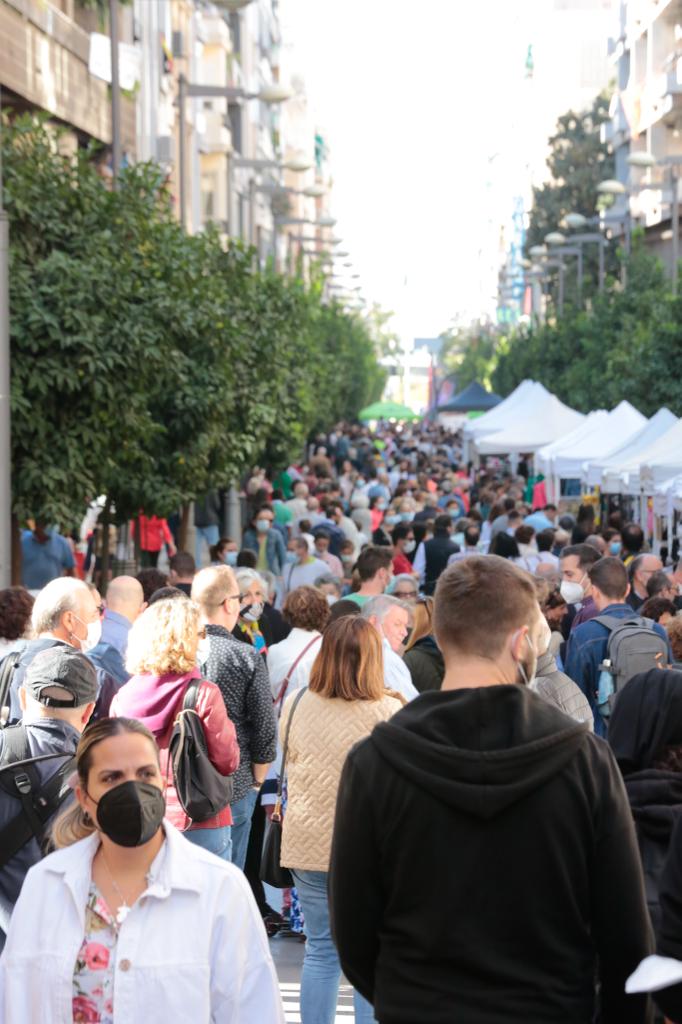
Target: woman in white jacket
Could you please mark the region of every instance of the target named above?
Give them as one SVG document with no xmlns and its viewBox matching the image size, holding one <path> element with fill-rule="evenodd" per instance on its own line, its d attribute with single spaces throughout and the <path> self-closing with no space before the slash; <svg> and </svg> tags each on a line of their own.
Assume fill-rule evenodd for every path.
<svg viewBox="0 0 682 1024">
<path fill-rule="evenodd" d="M 165 802 L 156 746 L 150 732 L 136 720 L 120 718 L 100 720 L 84 732 L 77 751 L 77 802 L 58 819 L 53 832 L 58 849 L 29 871 L 12 917 L 0 968 L 0 1023 L 9 1024 L 69 1024 L 83 1021 L 104 1024 L 186 1024 L 284 1024 L 283 1010 L 265 932 L 247 882 L 239 869 L 187 841 L 164 817 Z"/>
</svg>

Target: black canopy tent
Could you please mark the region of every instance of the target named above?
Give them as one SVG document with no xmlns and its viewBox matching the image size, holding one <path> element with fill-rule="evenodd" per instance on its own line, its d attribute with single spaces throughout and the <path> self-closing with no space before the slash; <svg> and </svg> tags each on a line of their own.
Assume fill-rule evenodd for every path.
<svg viewBox="0 0 682 1024">
<path fill-rule="evenodd" d="M 486 390 L 480 383 L 473 381 L 462 391 L 444 404 L 438 406 L 436 412 L 441 413 L 452 413 L 465 414 L 469 412 L 490 410 L 503 400 L 500 396 Z"/>
</svg>

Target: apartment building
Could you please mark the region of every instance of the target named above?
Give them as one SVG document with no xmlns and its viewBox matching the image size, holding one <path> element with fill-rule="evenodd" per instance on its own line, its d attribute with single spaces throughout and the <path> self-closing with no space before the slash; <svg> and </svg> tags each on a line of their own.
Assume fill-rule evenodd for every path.
<svg viewBox="0 0 682 1024">
<path fill-rule="evenodd" d="M 629 211 L 632 224 L 644 227 L 648 244 L 669 266 L 672 261 L 671 211 L 673 196 L 673 185 L 669 169 L 677 157 L 682 159 L 682 0 L 620 0 L 617 19 L 609 46 L 617 82 L 611 105 L 611 122 L 604 127 L 603 137 L 614 149 L 617 177 L 627 191 L 616 199 L 613 209 L 614 229 L 619 231 L 618 218 L 624 223 Z M 634 154 L 652 154 L 659 165 L 654 167 L 633 166 L 630 159 Z"/>
<path fill-rule="evenodd" d="M 107 31 L 103 12 L 86 8 L 77 0 L 0 0 L 0 86 L 2 90 L 2 108 L 20 112 L 46 112 L 55 123 L 64 129 L 63 145 L 66 149 L 88 144 L 92 139 L 110 147 L 112 141 L 111 106 L 106 75 L 97 59 L 93 38 Z M 122 148 L 133 159 L 136 154 L 136 104 L 132 88 L 122 98 Z M 131 8 L 121 7 L 119 11 L 119 38 L 134 50 L 134 22 Z"/>
</svg>

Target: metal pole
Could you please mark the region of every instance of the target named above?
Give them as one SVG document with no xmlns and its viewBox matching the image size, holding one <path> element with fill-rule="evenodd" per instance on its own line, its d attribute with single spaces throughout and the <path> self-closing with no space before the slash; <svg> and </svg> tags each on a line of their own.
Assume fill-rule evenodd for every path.
<svg viewBox="0 0 682 1024">
<path fill-rule="evenodd" d="M 3 207 L 1 103 L 0 105 L 0 587 L 5 588 L 11 585 L 12 555 L 11 498 L 10 350 L 9 325 L 9 218 Z"/>
<path fill-rule="evenodd" d="M 598 283 L 598 291 L 603 293 L 605 281 L 605 239 L 601 237 L 598 244 L 599 254 Z"/>
<path fill-rule="evenodd" d="M 251 178 L 249 182 L 249 195 L 248 193 L 249 209 L 248 236 L 249 245 L 254 246 L 255 242 L 255 179 Z"/>
<path fill-rule="evenodd" d="M 179 76 L 179 91 L 178 95 L 179 111 L 179 189 L 180 219 L 182 227 L 186 229 L 186 169 L 185 164 L 186 160 L 185 117 L 186 89 L 186 78 L 182 72 Z"/>
<path fill-rule="evenodd" d="M 563 259 L 559 258 L 558 265 L 559 276 L 558 289 L 558 312 L 561 316 L 563 312 L 564 304 L 564 275 L 565 267 Z"/>
<path fill-rule="evenodd" d="M 233 213 L 232 208 L 233 204 L 234 184 L 233 178 L 234 168 L 234 161 L 231 155 L 227 154 L 227 198 L 226 223 L 228 239 L 232 239 L 233 229 Z"/>
<path fill-rule="evenodd" d="M 679 259 L 679 207 L 678 184 L 678 168 L 672 165 L 670 169 L 672 196 L 672 288 L 673 297 L 677 295 L 678 287 Z"/>
<path fill-rule="evenodd" d="M 114 188 L 118 187 L 118 180 L 121 164 L 121 102 L 119 76 L 119 49 L 118 26 L 118 0 L 109 0 L 110 31 L 111 65 L 112 113 L 112 145 L 113 179 Z"/>
<path fill-rule="evenodd" d="M 578 244 L 577 267 L 577 292 L 578 306 L 580 306 L 582 302 L 583 280 L 583 250 L 582 243 Z"/>
</svg>

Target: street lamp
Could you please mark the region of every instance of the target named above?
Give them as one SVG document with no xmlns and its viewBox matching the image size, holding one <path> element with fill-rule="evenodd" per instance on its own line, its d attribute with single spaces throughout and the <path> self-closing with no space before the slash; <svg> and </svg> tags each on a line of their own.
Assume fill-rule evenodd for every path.
<svg viewBox="0 0 682 1024">
<path fill-rule="evenodd" d="M 646 169 L 650 169 L 657 165 L 668 170 L 668 179 L 667 183 L 670 189 L 671 197 L 672 260 L 671 286 L 673 295 L 677 295 L 679 267 L 679 222 L 680 218 L 679 203 L 679 168 L 682 163 L 682 157 L 678 156 L 665 157 L 658 159 L 651 153 L 647 151 L 636 151 L 628 155 L 627 162 L 630 166 Z M 640 187 L 643 189 L 658 187 L 655 183 L 649 183 Z"/>
<path fill-rule="evenodd" d="M 189 83 L 184 74 L 180 73 L 178 81 L 179 130 L 179 187 L 180 217 L 182 226 L 186 228 L 186 175 L 185 166 L 186 158 L 185 119 L 185 106 L 187 98 L 220 98 L 230 100 L 257 99 L 266 104 L 278 104 L 289 100 L 293 95 L 292 90 L 280 83 L 272 83 L 263 87 L 257 92 L 251 92 L 239 87 Z M 262 161 L 270 166 L 274 161 Z M 230 232 L 228 206 L 228 235 Z"/>
</svg>

